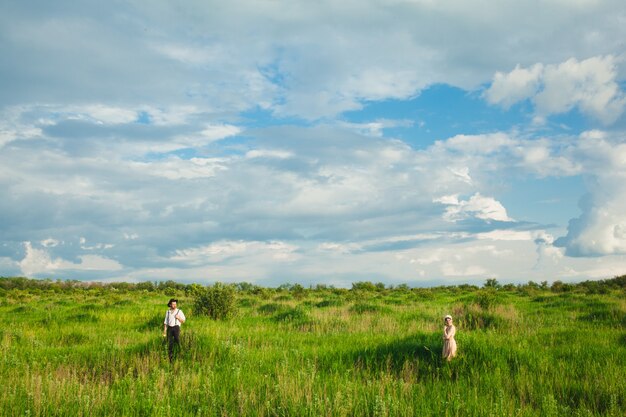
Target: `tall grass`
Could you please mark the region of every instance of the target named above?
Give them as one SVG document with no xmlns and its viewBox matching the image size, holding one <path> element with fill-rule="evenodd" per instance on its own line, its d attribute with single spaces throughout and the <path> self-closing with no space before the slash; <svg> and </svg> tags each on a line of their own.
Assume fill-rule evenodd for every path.
<svg viewBox="0 0 626 417">
<path fill-rule="evenodd" d="M 167 297 L 151 293 L 58 293 L 42 291 L 38 294 L 15 290 L 5 292 L 0 308 L 0 376 L 4 382 L 0 404 L 0 415 L 61 416 L 356 416 L 623 416 L 626 408 L 626 305 L 619 292 L 597 295 L 539 293 L 527 296 L 499 291 L 497 301 L 479 303 L 481 294 L 444 292 L 396 292 L 360 299 L 351 295 L 324 294 L 293 297 L 246 294 L 239 304 L 239 315 L 227 321 L 215 321 L 193 314 L 191 300 L 179 295 L 179 305 L 189 318 L 182 328 L 183 351 L 177 361 L 170 365 L 161 332 Z M 441 360 L 443 314 L 450 312 L 456 317 L 459 356 L 450 364 Z"/>
</svg>

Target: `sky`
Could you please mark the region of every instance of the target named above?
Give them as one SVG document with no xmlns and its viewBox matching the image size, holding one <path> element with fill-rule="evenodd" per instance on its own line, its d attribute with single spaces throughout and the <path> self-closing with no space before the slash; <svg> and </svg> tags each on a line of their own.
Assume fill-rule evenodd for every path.
<svg viewBox="0 0 626 417">
<path fill-rule="evenodd" d="M 24 1 L 0 2 L 0 276 L 111 281 L 249 282 L 272 286 L 288 283 L 346 286 L 362 280 L 414 286 L 481 284 L 491 277 L 503 283 L 601 280 L 626 273 L 626 3 L 620 0 L 444 1 L 421 0 L 247 1 Z"/>
</svg>

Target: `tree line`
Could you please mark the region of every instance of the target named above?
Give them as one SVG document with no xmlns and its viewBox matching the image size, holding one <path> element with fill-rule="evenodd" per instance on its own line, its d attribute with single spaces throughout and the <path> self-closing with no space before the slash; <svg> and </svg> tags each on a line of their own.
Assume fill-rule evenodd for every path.
<svg viewBox="0 0 626 417">
<path fill-rule="evenodd" d="M 0 277 L 0 291 L 22 290 L 30 292 L 48 291 L 57 292 L 75 292 L 80 291 L 103 292 L 156 292 L 166 294 L 179 294 L 194 295 L 200 292 L 202 288 L 212 287 L 217 285 L 229 288 L 234 292 L 255 295 L 259 295 L 263 298 L 278 293 L 288 293 L 297 298 L 301 298 L 311 293 L 333 293 L 337 295 L 344 295 L 356 292 L 385 293 L 402 292 L 411 292 L 425 295 L 429 293 L 434 294 L 441 292 L 460 293 L 482 290 L 527 293 L 546 291 L 556 293 L 573 292 L 589 294 L 602 294 L 611 292 L 615 290 L 626 290 L 626 274 L 609 279 L 593 281 L 584 281 L 576 283 L 567 283 L 557 280 L 550 283 L 544 281 L 539 283 L 532 281 L 522 284 L 501 284 L 494 278 L 487 279 L 482 286 L 467 284 L 427 287 L 412 287 L 407 284 L 390 285 L 379 282 L 365 281 L 353 282 L 351 288 L 340 288 L 330 285 L 321 284 L 306 286 L 288 283 L 273 287 L 265 287 L 247 282 L 228 284 L 217 283 L 208 285 L 203 285 L 196 283 L 187 284 L 171 280 L 163 281 L 147 281 L 135 283 L 127 282 L 112 282 L 108 283 L 73 280 L 51 279 L 35 279 L 23 277 Z"/>
</svg>

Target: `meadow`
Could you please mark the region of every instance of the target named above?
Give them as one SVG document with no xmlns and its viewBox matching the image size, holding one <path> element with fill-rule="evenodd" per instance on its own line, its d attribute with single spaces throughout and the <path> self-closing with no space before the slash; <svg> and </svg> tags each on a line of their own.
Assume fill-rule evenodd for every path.
<svg viewBox="0 0 626 417">
<path fill-rule="evenodd" d="M 0 285 L 0 375 L 2 379 L 1 416 L 484 416 L 624 416 L 626 408 L 626 295 L 623 276 L 618 284 L 591 291 L 584 287 L 559 288 L 534 285 L 482 288 L 472 286 L 419 288 L 354 285 L 352 290 L 318 287 L 285 286 L 277 289 L 241 286 L 236 290 L 236 316 L 226 320 L 215 320 L 193 313 L 193 300 L 187 286 L 161 288 L 152 285 L 144 287 L 82 286 L 78 284 L 36 287 Z M 173 295 L 188 318 L 182 329 L 182 353 L 171 365 L 161 333 L 167 301 Z M 459 356 L 449 364 L 441 359 L 443 319 L 447 312 L 455 318 Z"/>
</svg>

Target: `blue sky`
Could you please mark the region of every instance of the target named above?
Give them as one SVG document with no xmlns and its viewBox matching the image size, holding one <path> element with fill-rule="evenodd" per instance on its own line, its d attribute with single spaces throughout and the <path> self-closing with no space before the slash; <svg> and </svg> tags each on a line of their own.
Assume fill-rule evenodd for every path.
<svg viewBox="0 0 626 417">
<path fill-rule="evenodd" d="M 602 279 L 626 273 L 626 102 L 625 5 L 620 1 L 471 2 L 391 1 L 264 2 L 238 1 L 226 2 L 189 1 L 177 6 L 166 2 L 21 2 L 0 5 L 0 192 L 0 275 L 101 280 L 248 281 L 270 286 L 290 282 L 344 286 L 365 279 L 393 284 L 426 285 L 480 283 L 493 276 L 502 282 Z"/>
</svg>

